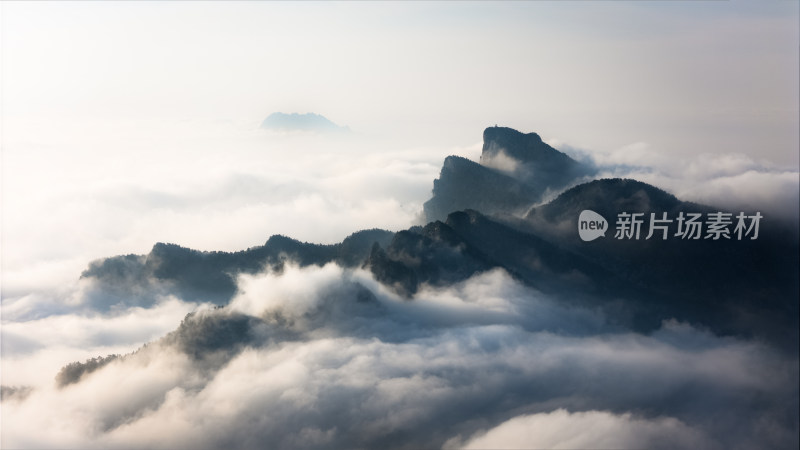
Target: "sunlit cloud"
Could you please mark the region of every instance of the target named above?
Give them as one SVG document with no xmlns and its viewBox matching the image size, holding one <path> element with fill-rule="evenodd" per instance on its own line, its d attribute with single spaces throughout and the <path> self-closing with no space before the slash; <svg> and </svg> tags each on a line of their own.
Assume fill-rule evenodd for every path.
<svg viewBox="0 0 800 450">
<path fill-rule="evenodd" d="M 78 382 L 60 387 L 44 380 L 23 398 L 5 400 L 3 446 L 107 448 L 148 447 L 249 448 L 267 440 L 283 448 L 439 446 L 519 446 L 532 436 L 541 445 L 557 447 L 607 445 L 630 449 L 651 442 L 655 447 L 748 448 L 761 442 L 782 446 L 793 440 L 789 398 L 796 398 L 796 363 L 758 343 L 720 337 L 671 320 L 650 336 L 615 330 L 594 313 L 562 305 L 518 283 L 499 270 L 480 275 L 451 288 L 424 289 L 410 302 L 379 287 L 367 272 L 329 265 L 242 277 L 239 296 L 227 308 L 203 310 L 185 318 L 177 330 L 82 377 Z M 564 329 L 563 324 L 594 323 L 594 327 Z M 121 316 L 120 333 L 124 335 L 129 316 Z M 45 435 L 38 431 L 45 425 L 56 431 Z M 757 406 L 747 399 L 760 397 Z M 83 339 L 91 339 L 91 326 Z"/>
</svg>

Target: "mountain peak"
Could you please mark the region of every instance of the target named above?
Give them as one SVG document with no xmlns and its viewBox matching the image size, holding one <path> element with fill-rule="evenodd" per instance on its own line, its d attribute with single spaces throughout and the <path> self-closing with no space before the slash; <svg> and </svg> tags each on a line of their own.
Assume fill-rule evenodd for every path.
<svg viewBox="0 0 800 450">
<path fill-rule="evenodd" d="M 274 112 L 267 117 L 261 124 L 260 128 L 276 131 L 295 131 L 318 132 L 336 132 L 349 131 L 348 127 L 338 125 L 325 117 L 321 115 L 313 113 L 292 113 Z"/>
<path fill-rule="evenodd" d="M 512 128 L 499 126 L 495 125 L 495 126 L 486 128 L 483 133 L 484 141 L 488 141 L 500 139 L 513 139 L 526 138 L 542 142 L 541 138 L 536 132 L 527 133 L 523 133 Z"/>
<path fill-rule="evenodd" d="M 569 157 L 543 142 L 540 136 L 536 133 L 523 133 L 511 128 L 494 126 L 485 129 L 483 135 L 484 143 L 481 158 L 481 163 L 489 162 L 502 154 L 523 163 L 568 164 L 572 161 Z"/>
<path fill-rule="evenodd" d="M 548 145 L 535 133 L 522 133 L 511 128 L 494 126 L 485 129 L 483 149 L 479 164 L 461 157 L 450 156 L 445 159 L 439 179 L 434 181 L 433 197 L 424 205 L 425 216 L 428 221 L 443 220 L 450 212 L 467 209 L 474 209 L 485 214 L 520 214 L 541 199 L 544 193 L 561 189 L 578 179 L 592 173 L 591 169 Z"/>
</svg>

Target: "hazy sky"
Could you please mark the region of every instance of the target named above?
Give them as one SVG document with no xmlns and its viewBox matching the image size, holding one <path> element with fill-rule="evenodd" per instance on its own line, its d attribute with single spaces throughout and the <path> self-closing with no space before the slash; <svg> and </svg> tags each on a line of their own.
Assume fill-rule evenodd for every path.
<svg viewBox="0 0 800 450">
<path fill-rule="evenodd" d="M 17 121 L 55 121 L 132 120 L 170 118 L 257 121 L 273 111 L 319 112 L 358 131 L 393 138 L 412 136 L 422 142 L 472 143 L 487 124 L 501 123 L 593 148 L 612 148 L 644 140 L 665 152 L 740 152 L 796 165 L 798 161 L 798 5 L 796 1 L 650 2 L 548 2 L 342 3 L 206 2 L 3 2 L 3 105 L 7 131 L 16 139 Z"/>
<path fill-rule="evenodd" d="M 15 285 L 36 286 L 43 271 L 74 277 L 89 259 L 120 253 L 145 253 L 158 240 L 204 249 L 239 249 L 263 243 L 270 234 L 283 233 L 305 240 L 334 243 L 359 227 L 405 228 L 416 216 L 447 153 L 477 158 L 483 127 L 498 124 L 539 133 L 547 140 L 594 153 L 605 162 L 670 165 L 667 179 L 645 171 L 641 177 L 692 200 L 714 200 L 743 184 L 737 177 L 699 188 L 709 168 L 757 178 L 763 200 L 796 196 L 798 153 L 798 2 L 470 2 L 348 3 L 212 2 L 4 2 L 0 3 L 2 20 L 2 174 L 4 291 Z M 354 135 L 337 140 L 267 136 L 257 128 L 260 121 L 274 111 L 318 113 L 352 129 Z M 783 172 L 766 183 L 752 168 Z M 680 178 L 689 171 L 694 185 Z"/>
</svg>

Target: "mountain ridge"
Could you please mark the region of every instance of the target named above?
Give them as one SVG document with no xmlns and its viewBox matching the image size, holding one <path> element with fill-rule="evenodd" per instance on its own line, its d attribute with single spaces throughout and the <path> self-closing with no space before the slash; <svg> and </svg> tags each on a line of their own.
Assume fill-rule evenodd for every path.
<svg viewBox="0 0 800 450">
<path fill-rule="evenodd" d="M 267 269 L 280 271 L 287 261 L 303 266 L 336 263 L 344 267 L 369 269 L 375 279 L 410 301 L 424 285 L 444 287 L 479 274 L 499 267 L 521 282 L 559 300 L 605 311 L 610 320 L 640 331 L 654 330 L 663 320 L 676 319 L 709 327 L 713 332 L 767 339 L 789 349 L 798 347 L 798 299 L 800 295 L 798 241 L 790 226 L 765 219 L 758 240 L 685 240 L 671 235 L 669 239 L 647 239 L 644 232 L 638 239 L 617 239 L 611 234 L 588 243 L 578 237 L 578 215 L 587 208 L 604 216 L 612 228 L 619 212 L 666 214 L 673 219 L 682 212 L 705 215 L 718 210 L 712 207 L 684 201 L 652 185 L 632 179 L 602 179 L 576 184 L 546 203 L 529 207 L 529 201 L 539 193 L 536 188 L 510 175 L 458 156 L 446 158 L 439 179 L 434 182 L 434 197 L 426 203 L 426 213 L 442 214 L 449 207 L 458 208 L 439 219 L 396 232 L 375 229 L 356 232 L 336 245 L 307 244 L 282 235 L 271 236 L 264 245 L 239 252 L 200 252 L 171 244 L 156 244 L 148 255 L 125 255 L 92 262 L 82 276 L 94 279 L 101 288 L 111 293 L 108 308 L 116 301 L 132 301 L 147 304 L 156 300 L 141 293 L 153 288 L 175 293 L 185 298 L 225 305 L 236 293 L 236 274 L 255 273 Z M 549 158 L 571 164 L 569 157 L 544 144 L 537 134 L 513 132 L 498 128 L 488 128 L 488 157 L 500 151 L 494 143 L 509 140 L 511 148 L 527 152 L 530 145 L 539 149 L 528 153 L 533 163 Z"/>
</svg>

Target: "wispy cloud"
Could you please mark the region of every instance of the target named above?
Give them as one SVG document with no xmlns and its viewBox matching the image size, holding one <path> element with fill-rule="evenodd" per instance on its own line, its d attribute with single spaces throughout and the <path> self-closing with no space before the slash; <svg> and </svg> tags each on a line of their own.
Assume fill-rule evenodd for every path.
<svg viewBox="0 0 800 450">
<path fill-rule="evenodd" d="M 651 335 L 640 335 L 606 325 L 600 312 L 565 306 L 516 282 L 501 270 L 482 274 L 450 288 L 422 289 L 411 302 L 397 297 L 374 280 L 367 272 L 330 265 L 241 277 L 239 294 L 228 308 L 203 310 L 185 318 L 173 333 L 84 376 L 79 382 L 58 388 L 53 382 L 37 384 L 26 398 L 4 401 L 4 446 L 107 448 L 142 447 L 251 448 L 269 441 L 280 448 L 446 446 L 518 445 L 531 429 L 547 428 L 534 442 L 553 446 L 600 444 L 640 447 L 644 443 L 712 448 L 790 447 L 796 443 L 797 361 L 754 342 L 716 336 L 685 324 L 669 321 Z M 565 429 L 583 429 L 567 436 Z M 41 434 L 43 425 L 54 431 Z"/>
<path fill-rule="evenodd" d="M 765 211 L 773 216 L 798 222 L 800 215 L 800 174 L 796 167 L 782 166 L 766 160 L 759 160 L 741 153 L 701 153 L 691 156 L 683 156 L 656 149 L 646 143 L 640 142 L 625 146 L 609 152 L 580 149 L 555 141 L 551 143 L 578 160 L 594 165 L 598 170 L 598 177 L 617 177 L 638 179 L 668 191 L 681 199 L 734 210 Z"/>
</svg>

